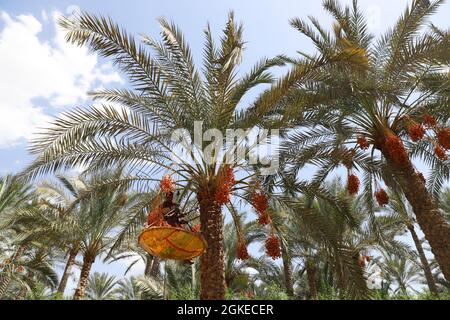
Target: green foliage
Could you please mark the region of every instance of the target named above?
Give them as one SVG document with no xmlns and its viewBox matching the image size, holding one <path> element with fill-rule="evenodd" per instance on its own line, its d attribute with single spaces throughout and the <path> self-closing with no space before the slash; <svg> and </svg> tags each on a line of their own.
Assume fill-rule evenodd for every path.
<svg viewBox="0 0 450 320">
<path fill-rule="evenodd" d="M 421 122 L 425 111 L 435 117 L 442 126 L 448 125 L 450 83 L 448 77 L 449 33 L 426 22 L 443 1 L 437 0 L 425 6 L 418 0 L 412 1 L 393 27 L 377 40 L 369 31 L 366 20 L 356 1 L 344 8 L 337 0 L 324 0 L 323 7 L 334 19 L 331 29 L 324 28 L 314 16 L 308 22 L 295 18 L 290 21 L 292 26 L 311 40 L 317 50 L 312 54 L 300 53 L 300 59 L 283 56 L 261 59 L 248 73 L 241 76 L 239 69 L 244 51 L 243 27 L 230 13 L 220 38 L 215 42 L 209 24 L 204 32 L 203 64 L 198 68 L 186 39 L 177 26 L 163 18 L 158 19 L 162 30 L 159 40 L 144 34 L 137 40 L 109 18 L 86 13 L 61 18 L 59 22 L 69 43 L 86 47 L 113 62 L 129 80 L 126 88 L 104 89 L 89 93 L 100 104 L 65 112 L 31 142 L 30 151 L 37 159 L 18 177 L 8 175 L 0 178 L 0 298 L 47 300 L 64 299 L 64 295 L 55 291 L 59 280 L 55 271 L 60 262 L 67 262 L 68 254 L 82 255 L 84 262 L 92 262 L 104 255 L 107 262 L 133 257 L 125 273 L 142 260 L 153 263 L 156 269 L 140 276 L 118 279 L 106 273 L 89 275 L 87 299 L 147 300 L 151 299 L 198 300 L 200 291 L 199 260 L 192 264 L 156 260 L 136 246 L 136 238 L 144 225 L 151 201 L 158 191 L 159 177 L 164 170 L 177 174 L 179 203 L 196 220 L 198 203 L 196 195 L 216 185 L 224 162 L 222 153 L 213 155 L 212 164 L 207 162 L 202 143 L 193 151 L 170 139 L 175 129 L 188 129 L 182 136 L 191 141 L 194 121 L 203 121 L 203 130 L 215 128 L 225 133 L 227 129 L 276 128 L 282 131 L 281 168 L 276 175 L 259 179 L 270 200 L 271 231 L 276 233 L 281 242 L 282 260 L 276 263 L 264 254 L 242 261 L 236 258 L 236 246 L 240 236 L 249 244 L 263 244 L 268 232 L 250 220 L 241 205 L 249 202 L 260 167 L 241 162 L 235 167 L 237 183 L 232 192 L 236 200 L 226 206 L 234 221 L 225 225 L 223 246 L 225 265 L 226 298 L 265 300 L 312 299 L 316 290 L 319 300 L 358 299 L 419 300 L 450 299 L 450 286 L 434 261 L 431 266 L 441 292 L 438 296 L 414 290 L 423 280 L 423 271 L 409 246 L 397 238 L 404 227 L 415 224 L 413 211 L 404 198 L 398 176 L 378 143 L 388 130 L 400 137 L 411 159 L 423 161 L 431 170 L 426 186 L 439 205 L 443 216 L 450 222 L 450 189 L 441 191 L 450 174 L 449 160 L 438 160 L 433 153 L 434 144 L 430 137 L 414 144 L 408 134 L 408 123 Z M 342 165 L 361 176 L 362 193 L 350 198 L 341 182 L 327 180 Z M 381 180 L 392 188 L 390 205 L 383 209 L 375 204 L 373 194 Z M 379 267 L 384 281 L 381 290 L 369 290 L 366 281 L 373 266 Z M 299 181 L 299 171 L 313 164 L 317 169 L 311 181 Z M 277 80 L 271 73 L 272 68 L 286 65 L 291 68 Z M 247 102 L 247 94 L 261 85 L 268 85 L 253 101 Z M 360 264 L 361 253 L 377 255 L 367 268 Z M 81 167 L 88 168 L 78 177 L 68 177 L 66 171 Z M 363 135 L 370 145 L 369 151 L 357 147 L 357 139 Z M 34 186 L 25 181 L 46 175 L 49 179 Z"/>
<path fill-rule="evenodd" d="M 185 284 L 175 290 L 170 290 L 168 295 L 168 299 L 171 300 L 198 300 L 200 296 L 198 290 L 193 291 L 191 286 L 186 284 Z"/>
<path fill-rule="evenodd" d="M 263 290 L 258 290 L 258 292 L 254 299 L 257 300 L 289 300 L 288 296 L 281 286 L 275 283 L 269 283 L 269 284 L 262 289 Z"/>
<path fill-rule="evenodd" d="M 105 273 L 101 273 L 95 272 L 90 276 L 88 281 L 88 285 L 86 289 L 86 294 L 89 299 L 96 300 L 111 300 L 115 298 L 114 291 L 115 293 L 115 288 L 117 284 L 116 278 Z"/>
</svg>

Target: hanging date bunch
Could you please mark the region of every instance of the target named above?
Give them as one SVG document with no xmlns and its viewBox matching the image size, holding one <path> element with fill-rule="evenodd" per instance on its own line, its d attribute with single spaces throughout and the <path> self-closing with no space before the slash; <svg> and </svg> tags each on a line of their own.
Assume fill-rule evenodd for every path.
<svg viewBox="0 0 450 320">
<path fill-rule="evenodd" d="M 444 148 L 439 145 L 436 145 L 434 150 L 435 154 L 440 160 L 444 161 L 448 159 L 448 157 Z"/>
<path fill-rule="evenodd" d="M 437 120 L 431 115 L 429 113 L 425 113 L 423 116 L 423 123 L 425 127 L 429 129 L 434 128 L 437 124 Z"/>
<path fill-rule="evenodd" d="M 273 230 L 272 230 L 269 237 L 266 239 L 265 244 L 266 254 L 272 258 L 274 260 L 280 257 L 281 257 L 281 251 L 280 246 L 279 239 Z"/>
<path fill-rule="evenodd" d="M 258 188 L 258 189 L 253 192 L 251 200 L 252 205 L 254 208 L 258 216 L 258 223 L 261 225 L 267 225 L 271 223 L 271 219 L 269 214 L 268 211 L 269 205 L 268 200 L 265 194 L 262 190 Z"/>
<path fill-rule="evenodd" d="M 147 220 L 147 224 L 149 227 L 152 226 L 162 226 L 166 223 L 164 223 L 163 214 L 162 208 L 158 207 L 153 209 L 152 209 L 148 215 Z"/>
<path fill-rule="evenodd" d="M 176 188 L 176 184 L 175 182 L 169 174 L 167 174 L 161 179 L 160 183 L 160 187 L 163 193 L 164 192 L 166 194 L 175 192 Z"/>
<path fill-rule="evenodd" d="M 248 260 L 250 256 L 249 255 L 248 253 L 246 241 L 244 237 L 240 234 L 239 234 L 237 242 L 236 251 L 236 255 L 238 259 L 243 260 Z"/>
<path fill-rule="evenodd" d="M 435 128 L 436 138 L 434 142 L 434 146 L 435 146 L 434 150 L 435 154 L 440 160 L 444 161 L 448 159 L 448 157 L 446 153 L 450 148 L 450 128 L 445 127 L 443 128 Z"/>
<path fill-rule="evenodd" d="M 15 270 L 16 272 L 20 274 L 24 274 L 26 270 L 25 269 L 23 266 L 18 266 Z"/>
<path fill-rule="evenodd" d="M 394 162 L 394 164 L 401 167 L 406 166 L 409 162 L 409 158 L 403 143 L 399 137 L 393 133 L 388 133 L 385 139 L 382 147 L 385 151 L 390 159 Z"/>
<path fill-rule="evenodd" d="M 436 156 L 441 160 L 444 161 L 448 159 L 448 157 L 446 153 L 446 151 L 450 149 L 450 128 L 445 127 L 443 128 L 436 128 L 435 130 L 436 134 L 436 138 L 434 151 Z"/>
<path fill-rule="evenodd" d="M 218 180 L 218 184 L 215 196 L 215 200 L 219 205 L 223 205 L 227 203 L 231 200 L 231 192 L 235 184 L 235 180 L 233 168 L 230 165 L 226 164 L 222 169 L 219 175 Z"/>
<path fill-rule="evenodd" d="M 354 174 L 353 174 L 351 170 L 348 170 L 347 189 L 350 195 L 354 195 L 354 194 L 358 193 L 360 184 L 359 178 Z"/>
<path fill-rule="evenodd" d="M 409 137 L 410 137 L 413 142 L 416 142 L 422 140 L 425 135 L 425 129 L 423 125 L 416 122 L 411 122 L 407 129 Z"/>
<path fill-rule="evenodd" d="M 437 158 L 444 161 L 448 159 L 446 152 L 450 149 L 450 127 L 445 127 L 439 126 L 438 122 L 435 117 L 426 112 L 423 116 L 423 127 L 427 129 L 433 130 L 435 135 L 434 138 L 430 137 L 430 139 L 434 146 L 434 152 Z M 415 140 L 411 137 L 412 141 L 417 141 Z"/>
<path fill-rule="evenodd" d="M 440 128 L 442 129 L 438 129 L 436 134 L 437 140 L 439 144 L 442 148 L 446 150 L 450 150 L 450 128 Z"/>
<path fill-rule="evenodd" d="M 389 202 L 389 197 L 386 191 L 382 188 L 378 188 L 375 192 L 375 197 L 377 201 L 380 206 L 384 206 L 388 204 Z"/>
<path fill-rule="evenodd" d="M 367 140 L 364 136 L 358 136 L 357 139 L 357 143 L 360 149 L 363 150 L 367 150 L 370 146 L 370 145 Z"/>
</svg>

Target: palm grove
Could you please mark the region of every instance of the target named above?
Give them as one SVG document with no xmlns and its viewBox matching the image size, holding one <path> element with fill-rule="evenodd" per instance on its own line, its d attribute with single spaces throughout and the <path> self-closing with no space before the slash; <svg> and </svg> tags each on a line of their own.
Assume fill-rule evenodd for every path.
<svg viewBox="0 0 450 320">
<path fill-rule="evenodd" d="M 316 52 L 290 57 L 284 55 L 261 59 L 247 75 L 238 73 L 244 47 L 243 28 L 230 13 L 220 38 L 215 39 L 208 25 L 204 32 L 203 64 L 198 68 L 180 29 L 162 18 L 160 39 L 143 34 L 139 42 L 110 19 L 85 13 L 59 19 L 69 43 L 86 46 L 106 59 L 111 59 L 129 80 L 129 87 L 89 92 L 96 105 L 72 110 L 60 116 L 30 142 L 30 152 L 37 157 L 20 175 L 0 178 L 0 298 L 35 299 L 63 297 L 72 270 L 81 268 L 74 299 L 170 299 L 279 298 L 315 299 L 322 298 L 388 298 L 398 294 L 409 295 L 423 282 L 426 297 L 444 297 L 450 290 L 450 191 L 444 188 L 450 176 L 448 153 L 450 148 L 449 105 L 450 80 L 449 67 L 450 50 L 449 33 L 428 22 L 443 1 L 413 0 L 392 28 L 379 38 L 372 37 L 356 1 L 344 8 L 335 0 L 324 0 L 323 7 L 335 20 L 329 29 L 311 16 L 310 21 L 293 18 L 290 25 L 313 42 Z M 208 248 L 192 265 L 162 260 L 141 250 L 136 241 L 167 179 L 174 183 L 176 202 L 196 222 Z M 194 141 L 194 123 L 201 121 L 202 130 L 217 129 L 225 135 L 227 129 L 278 129 L 280 133 L 279 168 L 274 175 L 261 175 L 261 167 L 248 161 L 226 162 L 226 155 L 236 150 L 226 144 L 221 151 L 206 155 L 207 142 Z M 95 261 L 111 262 L 131 258 L 127 271 L 140 260 L 146 264 L 143 276 L 120 279 L 90 271 Z M 194 151 L 171 139 L 173 132 L 182 128 L 186 139 L 194 142 Z M 260 244 L 262 255 L 248 254 L 247 245 Z M 302 169 L 315 167 L 312 179 L 302 179 Z M 417 161 L 428 167 L 427 178 L 412 163 Z M 278 79 L 271 74 L 276 66 L 288 70 Z M 375 288 L 370 284 L 375 272 L 383 282 Z M 249 103 L 250 90 L 260 87 L 258 96 Z M 343 180 L 335 178 L 337 169 L 347 172 Z M 246 139 L 247 155 L 257 151 Z M 78 177 L 69 173 L 80 167 L 85 169 Z M 64 267 L 60 278 L 55 270 L 57 265 Z M 413 241 L 404 242 L 405 230 Z M 232 220 L 224 224 L 226 214 Z"/>
</svg>

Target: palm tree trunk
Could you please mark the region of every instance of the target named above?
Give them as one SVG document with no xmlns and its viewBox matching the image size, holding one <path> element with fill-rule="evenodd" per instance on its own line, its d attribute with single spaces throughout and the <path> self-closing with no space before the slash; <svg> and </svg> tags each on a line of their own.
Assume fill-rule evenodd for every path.
<svg viewBox="0 0 450 320">
<path fill-rule="evenodd" d="M 145 266 L 144 275 L 148 277 L 156 277 L 158 276 L 160 272 L 159 267 L 160 269 L 160 262 L 161 262 L 159 258 L 150 254 L 147 254 L 146 258 L 146 262 Z"/>
<path fill-rule="evenodd" d="M 316 300 L 318 299 L 316 283 L 316 268 L 311 260 L 307 260 L 306 265 L 306 269 L 308 281 L 309 289 L 310 289 L 311 299 Z"/>
<path fill-rule="evenodd" d="M 12 277 L 10 272 L 6 272 L 0 279 L 0 299 L 3 297 L 7 290 L 11 281 Z M 20 245 L 14 254 L 11 259 L 11 263 L 13 263 L 17 260 L 22 256 L 26 249 L 26 245 Z"/>
<path fill-rule="evenodd" d="M 95 258 L 89 256 L 85 256 L 83 262 L 82 268 L 80 274 L 79 283 L 74 295 L 73 299 L 75 300 L 79 300 L 84 298 L 85 292 L 88 282 L 90 272 L 93 262 L 94 264 Z"/>
<path fill-rule="evenodd" d="M 432 197 L 429 193 L 415 169 L 410 161 L 407 165 L 401 168 L 397 167 L 390 160 L 392 168 L 395 168 L 398 175 L 398 180 L 406 197 L 411 205 L 415 214 L 417 222 L 422 230 L 441 269 L 446 280 L 450 282 L 450 226 L 446 221 L 443 215 L 438 208 Z"/>
<path fill-rule="evenodd" d="M 72 267 L 75 263 L 75 260 L 78 253 L 78 248 L 74 248 L 69 251 L 69 256 L 65 266 L 65 268 L 59 284 L 58 286 L 57 293 L 61 295 L 64 295 L 64 293 L 67 283 L 69 277 L 71 272 Z"/>
<path fill-rule="evenodd" d="M 200 258 L 201 265 L 200 267 L 201 289 L 200 298 L 203 300 L 225 300 L 225 283 L 224 264 L 223 241 L 223 220 L 220 206 L 216 204 L 211 196 L 206 192 L 199 192 L 198 199 L 200 210 L 201 232 L 207 243 L 207 247 L 206 251 Z"/>
<path fill-rule="evenodd" d="M 410 232 L 412 237 L 422 265 L 427 283 L 430 291 L 432 294 L 436 295 L 438 294 L 438 290 L 434 279 L 427 259 L 424 252 L 422 245 L 416 233 L 412 224 L 408 224 L 407 228 Z"/>
<path fill-rule="evenodd" d="M 282 251 L 282 256 L 284 272 L 284 278 L 286 290 L 286 292 L 290 298 L 294 296 L 293 280 L 292 273 L 292 269 L 291 258 L 285 245 L 282 243 L 281 247 Z"/>
<path fill-rule="evenodd" d="M 156 278 L 160 273 L 160 265 L 161 259 L 157 257 L 153 257 L 153 260 L 151 268 L 150 273 L 151 276 Z"/>
<path fill-rule="evenodd" d="M 146 258 L 145 265 L 144 275 L 148 277 L 151 275 L 152 265 L 153 259 L 154 257 L 150 254 L 146 254 Z"/>
</svg>

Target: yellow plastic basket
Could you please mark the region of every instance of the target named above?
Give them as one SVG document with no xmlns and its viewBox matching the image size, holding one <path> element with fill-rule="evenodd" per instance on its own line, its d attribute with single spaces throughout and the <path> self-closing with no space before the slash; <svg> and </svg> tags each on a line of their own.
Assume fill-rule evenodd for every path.
<svg viewBox="0 0 450 320">
<path fill-rule="evenodd" d="M 142 231 L 138 239 L 139 244 L 144 250 L 153 255 L 164 259 L 181 260 L 188 260 L 194 258 L 203 254 L 207 246 L 206 242 L 200 233 L 193 232 L 180 228 L 168 226 L 160 226 L 156 227 L 150 227 Z"/>
</svg>

